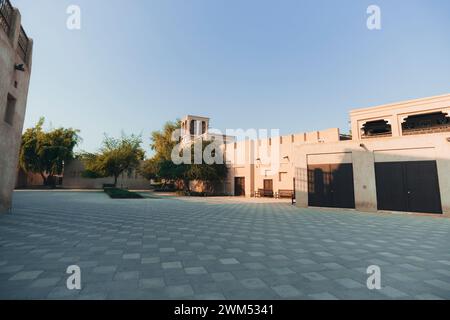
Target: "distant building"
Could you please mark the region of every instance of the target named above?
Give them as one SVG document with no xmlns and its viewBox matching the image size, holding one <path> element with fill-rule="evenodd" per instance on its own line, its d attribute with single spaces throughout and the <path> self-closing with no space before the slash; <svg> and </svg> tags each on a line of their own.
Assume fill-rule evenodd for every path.
<svg viewBox="0 0 450 320">
<path fill-rule="evenodd" d="M 450 94 L 355 110 L 350 112 L 352 136 L 340 134 L 339 129 L 335 128 L 326 130 L 275 137 L 248 139 L 235 141 L 231 138 L 226 139 L 223 148 L 228 169 L 228 176 L 221 188 L 227 194 L 236 196 L 259 197 L 278 197 L 295 195 L 297 207 L 321 207 L 354 209 L 371 212 L 382 211 L 396 211 L 443 214 L 450 216 Z M 187 116 L 183 122 L 186 136 L 183 140 L 194 140 L 208 135 L 208 118 Z"/>
<path fill-rule="evenodd" d="M 25 31 L 21 25 L 21 16 L 19 11 L 11 5 L 10 0 L 0 0 L 0 212 L 5 212 L 11 208 L 11 200 L 17 174 L 18 158 L 26 108 L 32 61 L 33 41 L 27 36 Z"/>
</svg>

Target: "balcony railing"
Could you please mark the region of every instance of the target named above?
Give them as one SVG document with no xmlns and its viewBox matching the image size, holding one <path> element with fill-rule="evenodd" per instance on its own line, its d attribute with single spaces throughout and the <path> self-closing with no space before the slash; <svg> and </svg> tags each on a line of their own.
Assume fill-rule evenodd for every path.
<svg viewBox="0 0 450 320">
<path fill-rule="evenodd" d="M 4 31 L 7 35 L 9 35 L 11 30 L 12 19 L 13 15 L 13 8 L 9 0 L 0 0 L 0 26 Z"/>
<path fill-rule="evenodd" d="M 18 41 L 17 52 L 24 62 L 27 62 L 27 57 L 29 40 L 27 35 L 26 34 L 26 33 L 22 26 L 21 25 Z"/>
</svg>

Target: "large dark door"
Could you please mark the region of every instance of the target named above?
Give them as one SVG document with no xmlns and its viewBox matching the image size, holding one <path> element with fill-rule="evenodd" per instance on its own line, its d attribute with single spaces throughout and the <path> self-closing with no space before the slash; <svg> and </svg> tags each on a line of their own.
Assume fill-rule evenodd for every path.
<svg viewBox="0 0 450 320">
<path fill-rule="evenodd" d="M 353 169 L 352 164 L 325 164 L 323 165 L 318 165 L 308 166 L 308 180 L 309 206 L 324 207 L 347 208 L 355 208 Z"/>
<path fill-rule="evenodd" d="M 273 191 L 273 180 L 265 179 L 264 182 L 264 190 L 267 191 Z"/>
<path fill-rule="evenodd" d="M 437 166 L 435 161 L 416 161 L 412 162 L 399 162 L 375 163 L 377 192 L 378 210 L 384 210 L 432 213 L 442 213 L 440 193 L 437 170 Z"/>
<path fill-rule="evenodd" d="M 235 196 L 245 196 L 245 177 L 235 177 Z"/>
</svg>

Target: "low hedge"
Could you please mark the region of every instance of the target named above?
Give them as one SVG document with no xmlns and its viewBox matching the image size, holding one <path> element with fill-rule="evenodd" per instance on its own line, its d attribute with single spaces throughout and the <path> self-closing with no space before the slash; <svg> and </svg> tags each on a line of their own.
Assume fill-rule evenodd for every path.
<svg viewBox="0 0 450 320">
<path fill-rule="evenodd" d="M 178 196 L 198 197 L 221 197 L 228 196 L 228 194 L 224 193 L 216 193 L 206 192 L 182 191 L 178 191 L 176 192 Z"/>
<path fill-rule="evenodd" d="M 110 198 L 117 199 L 141 199 L 143 198 L 140 194 L 126 190 L 117 188 L 104 188 L 104 192 L 109 195 Z"/>
</svg>

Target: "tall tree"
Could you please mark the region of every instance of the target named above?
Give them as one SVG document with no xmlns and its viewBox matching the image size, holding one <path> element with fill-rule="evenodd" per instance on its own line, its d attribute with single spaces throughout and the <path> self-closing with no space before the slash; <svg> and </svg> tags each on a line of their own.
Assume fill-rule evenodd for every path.
<svg viewBox="0 0 450 320">
<path fill-rule="evenodd" d="M 190 152 L 191 163 L 181 164 L 175 164 L 172 160 L 172 152 L 179 142 L 173 139 L 173 134 L 175 130 L 180 129 L 181 125 L 180 121 L 174 122 L 167 122 L 161 131 L 154 131 L 151 138 L 152 142 L 151 146 L 155 153 L 154 157 L 148 161 L 147 171 L 157 178 L 167 181 L 173 182 L 178 181 L 182 181 L 185 189 L 189 191 L 189 181 L 194 180 L 199 180 L 204 182 L 209 186 L 217 182 L 223 181 L 227 175 L 227 168 L 225 164 L 207 164 L 204 160 L 198 164 L 194 164 L 194 145 L 191 145 Z M 204 151 L 210 145 L 211 141 L 202 141 L 201 151 Z M 183 154 L 186 150 L 180 151 Z"/>
<path fill-rule="evenodd" d="M 156 159 L 152 158 L 144 161 L 142 165 L 139 169 L 139 172 L 145 179 L 150 180 L 157 179 L 160 168 L 160 164 Z"/>
<path fill-rule="evenodd" d="M 151 137 L 152 142 L 150 145 L 155 154 L 154 158 L 160 161 L 171 161 L 171 154 L 173 149 L 177 144 L 178 142 L 173 140 L 173 134 L 176 130 L 181 128 L 181 122 L 178 120 L 174 122 L 166 122 L 162 130 L 152 132 Z"/>
<path fill-rule="evenodd" d="M 225 180 L 228 173 L 228 169 L 225 163 L 214 163 L 210 164 L 206 163 L 203 157 L 201 163 L 194 163 L 194 146 L 191 146 L 191 163 L 188 167 L 185 174 L 188 180 L 196 180 L 203 181 L 208 189 L 212 190 L 215 183 L 221 182 Z M 208 141 L 201 141 L 202 145 L 202 152 L 206 152 L 204 150 L 214 142 Z M 213 154 L 217 151 L 213 149 Z M 214 157 L 215 153 L 210 156 Z"/>
<path fill-rule="evenodd" d="M 102 147 L 98 153 L 94 154 L 83 154 L 81 158 L 85 166 L 85 171 L 82 176 L 93 178 L 102 177 L 114 177 L 114 184 L 116 187 L 118 178 L 124 171 L 135 169 L 139 167 L 141 161 L 144 159 L 145 153 L 141 146 L 142 140 L 140 136 L 132 135 L 128 136 L 122 133 L 122 137 L 118 139 L 106 136 L 105 137 Z"/>
<path fill-rule="evenodd" d="M 55 185 L 54 176 L 63 174 L 64 164 L 74 158 L 74 148 L 81 140 L 78 130 L 70 128 L 59 128 L 51 130 L 46 133 L 43 129 L 45 119 L 41 118 L 38 122 L 35 127 L 27 129 L 23 135 L 19 159 L 20 165 L 24 171 L 40 174 L 44 182 L 44 185 Z"/>
</svg>

